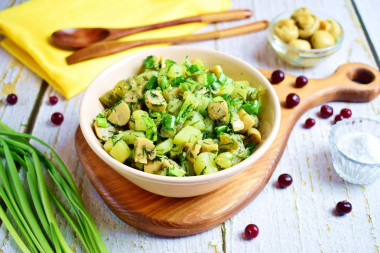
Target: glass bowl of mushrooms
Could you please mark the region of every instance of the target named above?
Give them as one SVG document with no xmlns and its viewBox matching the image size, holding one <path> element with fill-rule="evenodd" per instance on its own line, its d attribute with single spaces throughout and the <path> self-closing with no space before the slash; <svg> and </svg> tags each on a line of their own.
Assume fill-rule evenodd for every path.
<svg viewBox="0 0 380 253">
<path fill-rule="evenodd" d="M 311 67 L 316 65 L 339 49 L 342 43 L 344 36 L 343 28 L 336 20 L 326 15 L 312 12 L 307 8 L 301 8 L 294 11 L 289 11 L 282 13 L 274 18 L 270 24 L 268 38 L 270 44 L 279 57 L 291 65 L 299 67 Z"/>
</svg>

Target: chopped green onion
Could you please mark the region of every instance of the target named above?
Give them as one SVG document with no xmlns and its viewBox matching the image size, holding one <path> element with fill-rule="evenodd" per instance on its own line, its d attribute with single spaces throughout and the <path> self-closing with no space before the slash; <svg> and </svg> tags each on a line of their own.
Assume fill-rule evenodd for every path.
<svg viewBox="0 0 380 253">
<path fill-rule="evenodd" d="M 165 60 L 165 65 L 168 66 L 175 64 L 177 64 L 175 61 L 168 59 Z"/>
<path fill-rule="evenodd" d="M 170 85 L 166 77 L 165 75 L 165 77 L 161 79 L 160 86 L 162 90 L 163 90 L 167 89 Z"/>
<path fill-rule="evenodd" d="M 104 114 L 103 113 L 99 113 L 96 117 L 97 118 L 104 118 Z"/>
<path fill-rule="evenodd" d="M 214 73 L 210 74 L 207 74 L 207 82 L 208 86 L 209 86 L 216 82 L 217 80 L 217 79 Z"/>
<path fill-rule="evenodd" d="M 226 132 L 227 128 L 228 128 L 227 125 L 220 125 L 222 126 L 218 126 L 214 128 L 214 131 L 219 134 L 219 133 L 223 133 Z"/>
<path fill-rule="evenodd" d="M 106 128 L 107 126 L 107 119 L 105 118 L 96 118 L 97 125 L 102 128 Z"/>
<path fill-rule="evenodd" d="M 182 177 L 183 175 L 178 169 L 171 167 L 169 168 L 168 169 L 168 176 Z"/>
<path fill-rule="evenodd" d="M 259 111 L 261 105 L 259 101 L 259 100 L 255 99 L 257 100 L 254 100 L 250 103 L 243 104 L 241 107 L 243 109 L 249 114 L 253 115 L 257 115 Z"/>
<path fill-rule="evenodd" d="M 165 115 L 163 118 L 162 128 L 165 129 L 173 129 L 173 131 L 176 127 L 176 122 L 175 124 L 176 118 L 174 115 Z"/>
<path fill-rule="evenodd" d="M 215 82 L 211 84 L 211 87 L 213 91 L 218 91 L 218 90 L 220 87 L 220 85 L 216 82 Z"/>
<path fill-rule="evenodd" d="M 148 56 L 145 60 L 144 58 L 143 64 L 144 69 L 145 68 L 152 69 L 155 67 L 155 60 L 153 56 L 152 55 Z"/>
<path fill-rule="evenodd" d="M 201 67 L 199 65 L 195 64 L 191 65 L 190 65 L 187 70 L 192 74 L 196 73 L 194 72 L 202 71 Z"/>
<path fill-rule="evenodd" d="M 171 85 L 174 87 L 178 87 L 182 82 L 185 82 L 185 78 L 182 76 L 180 76 L 175 78 L 171 81 Z"/>
<path fill-rule="evenodd" d="M 156 76 L 152 76 L 145 85 L 145 89 L 150 90 L 157 88 L 158 85 L 157 78 Z"/>
<path fill-rule="evenodd" d="M 189 91 L 189 90 L 188 86 L 186 82 L 184 82 L 180 84 L 181 87 L 183 91 Z"/>
<path fill-rule="evenodd" d="M 226 82 L 228 78 L 224 73 L 221 73 L 218 80 L 221 85 L 223 86 Z"/>
</svg>

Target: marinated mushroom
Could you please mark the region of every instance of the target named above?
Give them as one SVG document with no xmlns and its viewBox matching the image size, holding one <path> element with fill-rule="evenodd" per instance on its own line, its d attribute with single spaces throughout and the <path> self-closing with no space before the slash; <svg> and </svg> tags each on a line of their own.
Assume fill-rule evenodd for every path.
<svg viewBox="0 0 380 253">
<path fill-rule="evenodd" d="M 213 120 L 218 120 L 225 123 L 228 123 L 228 118 L 229 114 L 228 109 L 228 105 L 226 101 L 221 97 L 215 97 L 212 102 L 208 105 L 208 116 Z"/>
<path fill-rule="evenodd" d="M 311 19 L 307 22 L 311 22 L 307 24 L 309 25 L 307 26 L 299 29 L 299 34 L 300 38 L 306 39 L 312 36 L 319 28 L 319 18 L 316 16 L 312 14 L 311 17 Z"/>
<path fill-rule="evenodd" d="M 153 142 L 150 140 L 144 137 L 138 137 L 135 139 L 134 146 L 134 151 L 135 149 L 134 158 L 135 162 L 140 162 L 138 163 L 146 164 L 148 163 L 148 159 L 153 160 L 156 156 L 155 146 Z"/>
<path fill-rule="evenodd" d="M 333 36 L 328 32 L 327 31 L 319 30 L 312 36 L 311 41 L 312 46 L 316 49 L 325 48 L 331 46 L 335 44 L 335 40 Z"/>
<path fill-rule="evenodd" d="M 304 50 L 308 50 L 312 48 L 311 47 L 310 43 L 306 40 L 301 39 L 298 39 L 294 40 L 290 42 L 289 41 L 289 46 L 290 46 L 300 49 Z"/>
<path fill-rule="evenodd" d="M 291 16 L 292 19 L 297 20 L 300 15 L 305 14 L 311 14 L 310 10 L 308 8 L 304 7 L 302 8 L 300 8 L 293 12 L 293 14 Z"/>
<path fill-rule="evenodd" d="M 283 20 L 279 20 L 275 25 L 274 30 L 274 34 L 286 43 L 298 38 L 299 34 L 299 31 L 293 19 L 281 19 Z"/>
<path fill-rule="evenodd" d="M 126 125 L 128 122 L 130 118 L 130 113 L 131 115 L 130 109 L 127 103 L 123 100 L 119 101 L 121 102 L 115 104 L 115 106 L 110 109 L 111 111 L 107 118 L 108 121 L 115 125 L 122 126 Z"/>
<path fill-rule="evenodd" d="M 150 90 L 145 93 L 145 103 L 150 110 L 160 112 L 165 110 L 167 106 L 167 103 L 160 91 L 156 90 Z"/>
<path fill-rule="evenodd" d="M 326 20 L 326 22 L 331 25 L 329 27 L 326 31 L 328 31 L 334 38 L 335 39 L 339 38 L 342 34 L 342 30 L 339 24 L 335 21 L 331 19 Z"/>
</svg>

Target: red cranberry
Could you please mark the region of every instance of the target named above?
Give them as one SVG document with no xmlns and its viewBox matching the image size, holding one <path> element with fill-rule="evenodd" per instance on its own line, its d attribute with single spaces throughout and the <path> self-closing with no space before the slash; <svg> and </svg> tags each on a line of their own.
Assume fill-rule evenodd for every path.
<svg viewBox="0 0 380 253">
<path fill-rule="evenodd" d="M 352 207 L 351 203 L 345 200 L 343 201 L 341 201 L 337 203 L 336 208 L 337 213 L 341 215 L 347 214 L 351 212 L 352 211 Z"/>
<path fill-rule="evenodd" d="M 298 76 L 296 80 L 296 87 L 300 88 L 305 86 L 306 84 L 307 86 L 308 80 L 305 76 Z"/>
<path fill-rule="evenodd" d="M 300 101 L 300 97 L 296 94 L 294 93 L 290 93 L 286 98 L 286 104 L 288 108 L 292 108 L 298 105 Z"/>
<path fill-rule="evenodd" d="M 272 73 L 271 78 L 271 83 L 273 84 L 277 84 L 283 81 L 285 77 L 284 72 L 280 70 L 276 70 Z"/>
<path fill-rule="evenodd" d="M 18 99 L 17 95 L 12 93 L 13 94 L 9 94 L 6 99 L 8 104 L 12 105 L 16 104 Z"/>
<path fill-rule="evenodd" d="M 323 105 L 320 110 L 320 115 L 321 117 L 326 119 L 327 118 L 328 118 L 333 115 L 333 108 L 327 105 Z"/>
<path fill-rule="evenodd" d="M 50 96 L 49 98 L 49 102 L 51 105 L 55 105 L 58 101 L 58 97 L 53 95 L 54 96 Z"/>
<path fill-rule="evenodd" d="M 257 225 L 253 224 L 250 224 L 246 226 L 245 231 L 245 235 L 246 239 L 253 239 L 257 237 L 259 233 L 259 227 L 258 229 Z"/>
<path fill-rule="evenodd" d="M 308 129 L 313 127 L 315 124 L 316 123 L 314 119 L 312 118 L 308 118 L 305 122 L 305 126 L 304 124 L 305 128 L 306 128 Z"/>
<path fill-rule="evenodd" d="M 53 124 L 57 125 L 61 125 L 64 119 L 64 118 L 63 114 L 59 112 L 56 112 L 51 115 L 51 120 Z"/>
<path fill-rule="evenodd" d="M 339 114 L 340 115 L 336 115 L 334 121 L 335 124 L 339 121 L 343 120 L 343 116 Z"/>
<path fill-rule="evenodd" d="M 352 116 L 352 112 L 349 108 L 345 108 L 341 110 L 340 115 L 344 117 L 342 118 L 350 118 Z"/>
<path fill-rule="evenodd" d="M 291 185 L 293 180 L 292 181 L 292 177 L 288 174 L 281 174 L 278 178 L 278 184 L 281 188 L 285 188 Z"/>
</svg>

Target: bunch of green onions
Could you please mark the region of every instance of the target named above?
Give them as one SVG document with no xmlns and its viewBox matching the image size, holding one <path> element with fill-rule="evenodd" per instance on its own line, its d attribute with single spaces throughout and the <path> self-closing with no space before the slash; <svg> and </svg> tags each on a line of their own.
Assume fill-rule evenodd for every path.
<svg viewBox="0 0 380 253">
<path fill-rule="evenodd" d="M 87 211 L 75 183 L 68 170 L 56 152 L 47 144 L 41 140 L 28 134 L 16 132 L 0 121 L 0 155 L 3 159 L 0 163 L 0 196 L 8 209 L 9 217 L 1 205 L 0 208 L 0 217 L 15 241 L 23 252 L 74 252 L 67 243 L 58 226 L 52 207 L 52 202 L 66 219 L 82 242 L 87 252 L 108 252 L 94 222 Z M 68 210 L 55 194 L 47 187 L 42 169 L 45 168 L 66 201 L 70 209 Z M 38 150 L 28 142 L 31 138 L 50 150 L 55 160 L 56 165 L 44 154 Z M 26 181 L 23 185 L 17 168 L 26 169 Z"/>
</svg>

